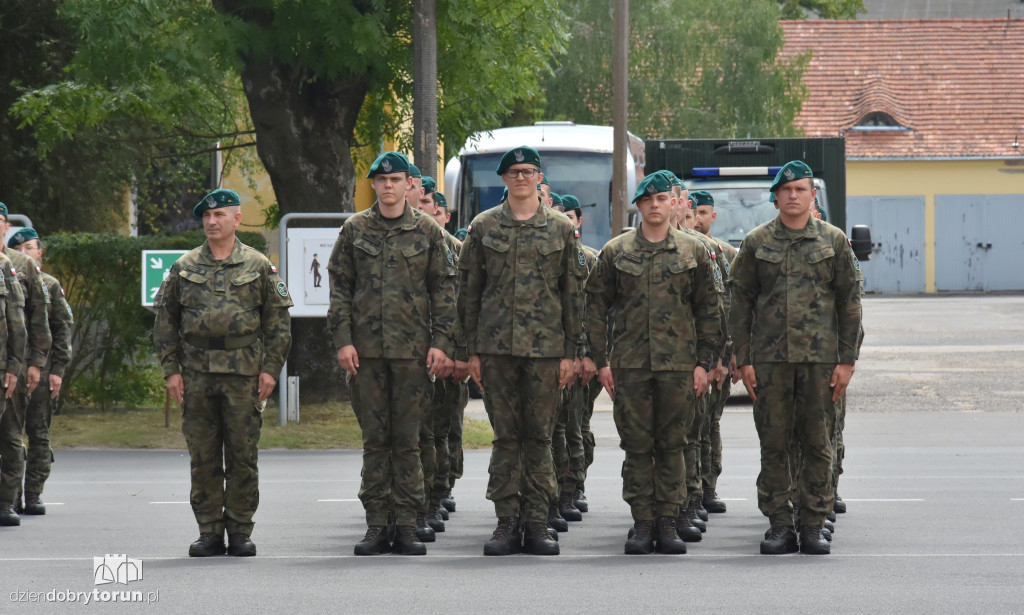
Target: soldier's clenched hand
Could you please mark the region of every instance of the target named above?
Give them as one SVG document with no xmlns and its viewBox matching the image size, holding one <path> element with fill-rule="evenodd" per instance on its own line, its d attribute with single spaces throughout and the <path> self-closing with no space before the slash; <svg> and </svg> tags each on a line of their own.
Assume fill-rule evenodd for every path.
<svg viewBox="0 0 1024 615">
<path fill-rule="evenodd" d="M 615 386 L 611 368 L 606 366 L 597 371 L 597 376 L 599 381 L 612 399 L 614 400 L 614 392 Z"/>
<path fill-rule="evenodd" d="M 701 365 L 694 368 L 693 376 L 694 386 L 697 397 L 703 397 L 707 392 L 709 388 L 709 381 L 707 372 Z"/>
<path fill-rule="evenodd" d="M 477 354 L 470 357 L 468 365 L 469 374 L 481 390 L 484 390 L 484 386 L 482 380 L 482 371 L 480 358 Z"/>
<path fill-rule="evenodd" d="M 6 373 L 5 379 L 4 386 L 6 390 L 5 398 L 10 399 L 13 395 L 15 391 L 18 379 L 16 375 L 11 373 Z"/>
<path fill-rule="evenodd" d="M 597 370 L 595 362 L 590 357 L 585 357 L 582 361 L 580 378 L 582 379 L 582 383 L 585 387 L 596 374 Z"/>
<path fill-rule="evenodd" d="M 756 392 L 756 375 L 754 367 L 751 365 L 744 365 L 739 368 L 740 375 L 746 389 L 753 402 L 757 401 Z"/>
<path fill-rule="evenodd" d="M 41 370 L 39 366 L 30 366 L 27 371 L 27 378 L 26 385 L 28 394 L 32 393 L 38 385 L 41 377 Z"/>
<path fill-rule="evenodd" d="M 352 375 L 356 375 L 359 364 L 358 353 L 353 345 L 346 345 L 338 349 L 338 361 L 343 370 Z"/>
<path fill-rule="evenodd" d="M 845 392 L 852 377 L 854 369 L 854 365 L 850 364 L 838 364 L 834 370 L 831 378 L 830 385 L 833 389 L 833 394 L 832 399 L 833 403 L 837 403 Z"/>
<path fill-rule="evenodd" d="M 559 367 L 559 387 L 562 388 L 572 383 L 576 376 L 576 364 L 574 359 L 564 358 L 560 360 Z"/>
<path fill-rule="evenodd" d="M 272 392 L 276 383 L 275 377 L 262 371 L 259 375 L 258 388 L 258 400 L 262 402 L 268 398 Z"/>
<path fill-rule="evenodd" d="M 167 376 L 166 382 L 167 392 L 178 405 L 182 405 L 183 401 L 183 394 L 184 390 L 183 379 L 180 373 Z"/>
<path fill-rule="evenodd" d="M 448 359 L 445 352 L 437 348 L 430 348 L 427 353 L 426 364 L 429 375 L 437 377 L 445 377 L 445 372 L 447 368 L 447 363 Z"/>
<path fill-rule="evenodd" d="M 52 374 L 49 377 L 49 389 L 51 393 L 51 399 L 56 399 L 59 395 L 62 385 L 62 377 Z"/>
</svg>

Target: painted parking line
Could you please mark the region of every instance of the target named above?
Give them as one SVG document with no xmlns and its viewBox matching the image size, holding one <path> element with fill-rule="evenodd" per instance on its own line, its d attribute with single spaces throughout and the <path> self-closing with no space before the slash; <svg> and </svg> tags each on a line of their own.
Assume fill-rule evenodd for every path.
<svg viewBox="0 0 1024 615">
<path fill-rule="evenodd" d="M 348 499 L 320 499 L 316 502 L 357 502 L 361 501 L 357 498 L 350 498 Z"/>
<path fill-rule="evenodd" d="M 922 498 L 847 498 L 843 497 L 843 502 L 894 502 L 898 503 L 903 502 L 921 502 L 926 501 Z"/>
</svg>

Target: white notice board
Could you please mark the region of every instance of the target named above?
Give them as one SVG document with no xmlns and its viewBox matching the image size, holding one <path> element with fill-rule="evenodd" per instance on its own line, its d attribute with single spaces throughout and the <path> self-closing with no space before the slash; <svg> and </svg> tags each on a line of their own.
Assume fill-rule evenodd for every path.
<svg viewBox="0 0 1024 615">
<path fill-rule="evenodd" d="M 289 311 L 293 317 L 326 317 L 329 304 L 329 286 L 327 264 L 335 242 L 339 234 L 337 228 L 287 228 L 287 266 L 286 281 L 295 305 Z"/>
</svg>

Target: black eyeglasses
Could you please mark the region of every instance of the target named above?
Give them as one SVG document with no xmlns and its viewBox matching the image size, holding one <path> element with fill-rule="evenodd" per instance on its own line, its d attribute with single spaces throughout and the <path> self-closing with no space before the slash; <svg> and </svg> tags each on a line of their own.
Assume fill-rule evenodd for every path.
<svg viewBox="0 0 1024 615">
<path fill-rule="evenodd" d="M 525 169 L 509 169 L 504 173 L 505 177 L 511 180 L 516 179 L 520 175 L 524 178 L 529 179 L 533 178 L 539 171 L 530 167 Z"/>
</svg>

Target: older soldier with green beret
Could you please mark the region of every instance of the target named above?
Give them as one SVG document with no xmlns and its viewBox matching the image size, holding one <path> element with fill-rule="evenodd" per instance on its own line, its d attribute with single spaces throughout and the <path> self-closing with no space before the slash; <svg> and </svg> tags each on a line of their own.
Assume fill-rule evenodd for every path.
<svg viewBox="0 0 1024 615">
<path fill-rule="evenodd" d="M 762 554 L 803 553 L 826 554 L 831 550 L 821 531 L 827 514 L 833 509 L 832 458 L 829 437 L 834 424 L 835 404 L 845 391 L 853 373 L 862 314 L 856 262 L 844 232 L 811 216 L 815 194 L 812 170 L 802 161 L 791 161 L 781 168 L 770 187 L 779 209 L 778 217 L 748 233 L 733 264 L 730 327 L 741 377 L 754 403 L 754 416 L 761 446 L 761 471 L 757 480 L 758 506 L 771 523 L 760 546 Z M 791 501 L 790 439 L 797 438 L 803 457 L 796 502 L 801 523 L 799 541 L 794 526 L 794 505 Z"/>
<path fill-rule="evenodd" d="M 27 459 L 25 465 L 21 467 L 20 478 L 24 480 L 24 515 L 44 515 L 46 510 L 41 498 L 45 481 L 49 478 L 53 454 L 50 445 L 49 429 L 54 405 L 61 391 L 64 371 L 71 359 L 73 314 L 62 287 L 57 279 L 45 272 L 41 274 L 51 300 L 51 308 L 48 312 L 48 322 L 53 342 L 41 375 L 42 386 L 38 386 L 29 398 L 25 419 L 25 433 L 27 440 Z M 37 232 L 31 228 L 23 228 L 11 236 L 7 246 L 16 249 L 30 257 L 38 266 L 42 265 L 43 250 Z"/>
<path fill-rule="evenodd" d="M 720 428 L 721 416 L 731 391 L 731 379 L 736 370 L 731 339 L 727 339 L 727 352 L 718 360 L 711 376 L 711 384 L 706 412 L 700 439 L 703 506 L 710 513 L 724 513 L 727 509 L 725 502 L 717 496 L 717 481 L 722 471 L 722 444 Z M 727 242 L 713 237 L 709 230 L 717 217 L 713 196 L 709 191 L 699 190 L 690 194 L 695 215 L 694 230 L 703 234 L 713 245 L 720 258 L 723 280 L 728 280 L 732 262 L 738 250 Z M 722 306 L 727 319 L 731 303 L 730 289 L 726 283 Z"/>
<path fill-rule="evenodd" d="M 190 501 L 201 535 L 188 549 L 191 557 L 206 557 L 225 553 L 224 532 L 228 534 L 227 554 L 235 556 L 255 556 L 256 548 L 250 537 L 259 500 L 258 477 L 258 446 L 265 402 L 272 392 L 292 344 L 289 308 L 294 304 L 270 259 L 237 239 L 236 232 L 242 218 L 239 196 L 233 190 L 217 189 L 206 196 L 194 207 L 194 216 L 201 219 L 207 241 L 184 255 L 172 266 L 155 299 L 154 343 L 170 395 L 182 408 L 182 429 L 190 453 L 191 479 Z"/>
<path fill-rule="evenodd" d="M 484 402 L 494 433 L 487 497 L 494 502 L 498 525 L 483 551 L 487 555 L 505 555 L 524 550 L 541 555 L 558 555 L 560 546 L 547 533 L 546 520 L 557 489 L 551 453 L 551 442 L 559 389 L 570 384 L 575 377 L 581 330 L 581 305 L 580 279 L 586 276 L 585 257 L 573 224 L 562 214 L 540 205 L 536 187 L 542 179 L 540 154 L 532 147 L 520 146 L 503 154 L 497 170 L 508 190 L 508 199 L 478 215 L 471 224 L 460 257 L 461 281 L 459 307 L 465 328 L 470 374 L 484 391 Z M 526 537 L 520 540 L 520 518 L 526 523 Z"/>
<path fill-rule="evenodd" d="M 416 534 L 417 515 L 422 513 L 426 496 L 420 449 L 421 428 L 433 393 L 432 380 L 450 375 L 449 356 L 454 354 L 457 332 L 454 254 L 445 243 L 442 231 L 430 217 L 405 202 L 411 180 L 408 158 L 396 152 L 386 152 L 373 161 L 368 174 L 377 198 L 372 207 L 349 218 L 339 232 L 328 265 L 331 294 L 328 322 L 338 351 L 338 361 L 348 378 L 352 405 L 362 431 L 363 447 L 362 483 L 358 494 L 366 512 L 367 532 L 354 549 L 355 555 L 372 555 L 392 551 L 407 555 L 423 555 L 427 550 Z M 392 541 L 387 532 L 389 510 L 394 513 L 395 533 Z"/>
<path fill-rule="evenodd" d="M 673 203 L 671 182 L 665 174 L 655 173 L 643 178 L 633 198 L 643 218 L 638 228 L 612 239 L 603 249 L 586 283 L 587 307 L 586 327 L 598 378 L 614 402 L 614 417 L 625 459 L 622 469 L 624 499 L 630 504 L 634 525 L 624 549 L 627 554 L 665 553 L 682 554 L 687 550 L 677 531 L 677 516 L 685 501 L 687 427 L 692 423 L 696 397 L 707 391 L 707 376 L 720 332 L 720 309 L 710 257 L 701 243 L 669 226 Z"/>
<path fill-rule="evenodd" d="M 0 418 L 0 525 L 18 525 L 20 521 L 13 507 L 20 507 L 22 480 L 26 455 L 25 447 L 22 442 L 29 397 L 38 386 L 52 343 L 52 338 L 48 323 L 50 306 L 50 299 L 47 287 L 43 282 L 41 269 L 32 259 L 19 251 L 4 245 L 3 252 L 12 263 L 16 278 L 21 286 L 24 302 L 24 319 L 28 334 L 28 345 L 23 355 L 22 372 L 14 374 L 17 378 L 17 385 L 7 390 L 12 403 Z M 5 235 L 11 229 L 6 205 L 0 204 L 0 235 Z M 7 504 L 11 504 L 11 511 L 7 513 Z"/>
</svg>

